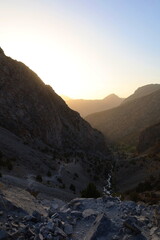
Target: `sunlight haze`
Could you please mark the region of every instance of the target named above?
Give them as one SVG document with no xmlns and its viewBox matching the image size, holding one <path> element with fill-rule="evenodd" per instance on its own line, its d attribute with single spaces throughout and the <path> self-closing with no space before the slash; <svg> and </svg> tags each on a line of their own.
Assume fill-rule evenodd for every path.
<svg viewBox="0 0 160 240">
<path fill-rule="evenodd" d="M 151 83 L 160 83 L 160 70 L 159 66 L 160 60 L 160 1 L 156 0 L 149 1 L 139 0 L 132 1 L 124 0 L 80 0 L 6 0 L 0 2 L 0 24 L 1 40 L 0 44 L 6 55 L 24 63 L 37 73 L 46 84 L 50 84 L 57 93 L 65 95 L 72 98 L 94 99 L 103 98 L 113 92 L 121 97 L 126 97 L 133 93 L 138 87 Z"/>
</svg>

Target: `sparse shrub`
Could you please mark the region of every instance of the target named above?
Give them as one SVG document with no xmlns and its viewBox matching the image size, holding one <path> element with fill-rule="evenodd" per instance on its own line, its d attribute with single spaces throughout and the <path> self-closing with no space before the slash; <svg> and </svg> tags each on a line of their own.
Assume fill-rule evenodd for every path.
<svg viewBox="0 0 160 240">
<path fill-rule="evenodd" d="M 74 175 L 77 179 L 79 176 L 76 172 Z"/>
<path fill-rule="evenodd" d="M 95 175 L 93 178 L 94 181 L 99 181 L 99 176 Z"/>
<path fill-rule="evenodd" d="M 0 160 L 3 156 L 3 154 L 0 150 Z"/>
<path fill-rule="evenodd" d="M 17 159 L 13 157 L 14 158 L 10 158 L 10 161 L 15 162 Z"/>
<path fill-rule="evenodd" d="M 62 183 L 62 179 L 58 177 L 57 180 L 59 183 Z"/>
<path fill-rule="evenodd" d="M 66 187 L 64 183 L 63 183 L 61 187 L 60 185 L 60 188 L 65 189 Z"/>
<path fill-rule="evenodd" d="M 50 171 L 48 171 L 47 174 L 48 177 L 51 177 L 52 175 Z"/>
<path fill-rule="evenodd" d="M 152 190 L 152 186 L 150 182 L 148 181 L 144 181 L 146 182 L 139 183 L 137 187 L 136 188 L 136 192 L 140 193 L 145 191 L 149 191 Z"/>
<path fill-rule="evenodd" d="M 11 162 L 9 161 L 8 160 L 6 164 L 8 169 L 10 172 L 13 168 L 13 166 Z"/>
<path fill-rule="evenodd" d="M 133 159 L 129 162 L 133 165 L 136 165 L 136 160 Z"/>
<path fill-rule="evenodd" d="M 129 195 L 130 200 L 137 202 L 139 199 L 138 193 L 136 192 L 131 192 Z"/>
<path fill-rule="evenodd" d="M 41 182 L 42 182 L 42 176 L 41 175 L 37 175 L 36 177 L 36 181 Z"/>
<path fill-rule="evenodd" d="M 44 152 L 42 153 L 48 153 L 50 151 L 48 147 L 46 147 L 40 151 Z"/>
<path fill-rule="evenodd" d="M 155 181 L 155 177 L 152 175 L 150 175 L 150 181 Z"/>
<path fill-rule="evenodd" d="M 76 190 L 76 189 L 74 185 L 72 183 L 70 186 L 70 191 L 71 189 L 74 193 Z"/>
<path fill-rule="evenodd" d="M 94 183 L 89 183 L 87 187 L 87 188 L 82 191 L 81 192 L 81 197 L 88 198 L 97 198 L 101 196 L 100 192 L 98 191 Z"/>
<path fill-rule="evenodd" d="M 51 168 L 54 172 L 56 170 L 56 166 L 52 166 Z"/>
</svg>

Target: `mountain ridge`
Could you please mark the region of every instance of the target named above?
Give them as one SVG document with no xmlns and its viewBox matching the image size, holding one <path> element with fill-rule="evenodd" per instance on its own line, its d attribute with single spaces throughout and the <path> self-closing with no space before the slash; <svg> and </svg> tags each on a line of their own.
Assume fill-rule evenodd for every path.
<svg viewBox="0 0 160 240">
<path fill-rule="evenodd" d="M 113 109 L 90 115 L 85 118 L 93 127 L 99 129 L 105 136 L 109 140 L 116 142 L 123 142 L 127 144 L 136 144 L 138 140 L 138 135 L 144 128 L 149 126 L 157 122 L 160 118 L 160 89 L 148 95 L 143 97 L 142 97 L 121 105 Z"/>
<path fill-rule="evenodd" d="M 80 113 L 81 116 L 84 117 L 91 113 L 98 112 L 112 108 L 113 108 L 119 105 L 123 102 L 124 99 L 119 97 L 115 94 L 111 94 L 102 99 L 67 99 L 65 100 L 68 106 L 72 109 Z"/>
<path fill-rule="evenodd" d="M 135 90 L 135 92 L 125 99 L 123 99 L 125 100 L 121 103 L 124 104 L 127 102 L 132 101 L 138 98 L 140 98 L 144 96 L 146 96 L 160 89 L 160 84 L 147 84 L 149 85 L 145 85 L 141 87 L 139 87 L 139 88 Z"/>
</svg>

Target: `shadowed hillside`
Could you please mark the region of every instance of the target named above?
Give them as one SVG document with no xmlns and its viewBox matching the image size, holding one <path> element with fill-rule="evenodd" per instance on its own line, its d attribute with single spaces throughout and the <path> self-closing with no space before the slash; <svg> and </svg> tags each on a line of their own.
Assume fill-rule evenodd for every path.
<svg viewBox="0 0 160 240">
<path fill-rule="evenodd" d="M 54 91 L 50 86 L 44 84 L 38 76 L 22 63 L 11 59 L 4 54 L 2 49 L 0 55 L 0 126 L 1 126 L 9 130 L 27 142 L 35 145 L 47 144 L 54 148 L 63 149 L 71 148 L 72 149 L 89 149 L 93 148 L 96 152 L 104 148 L 104 143 L 103 136 L 96 130 L 92 129 L 90 125 L 80 117 L 78 113 L 70 109 L 66 104 Z"/>
<path fill-rule="evenodd" d="M 120 106 L 116 108 L 102 112 L 93 114 L 86 117 L 86 120 L 94 127 L 100 130 L 105 136 L 108 140 L 120 143 L 123 143 L 135 145 L 137 144 L 140 132 L 145 128 L 160 121 L 160 90 L 158 90 L 149 95 L 134 100 Z"/>
<path fill-rule="evenodd" d="M 126 103 L 130 101 L 132 101 L 138 98 L 140 98 L 144 96 L 148 95 L 160 89 L 160 84 L 149 84 L 144 86 L 143 86 L 139 88 L 131 95 L 122 102 L 122 104 Z"/>
<path fill-rule="evenodd" d="M 138 146 L 138 152 L 144 152 L 149 150 L 153 153 L 159 153 L 160 151 L 160 123 L 156 124 L 147 128 L 140 134 Z"/>
<path fill-rule="evenodd" d="M 67 99 L 66 97 L 64 98 L 68 106 L 72 109 L 79 112 L 82 117 L 84 117 L 92 113 L 98 112 L 109 109 L 116 107 L 122 103 L 124 99 L 123 98 L 119 98 L 117 95 L 113 94 L 112 94 L 101 100 L 93 100 L 75 99 Z"/>
</svg>

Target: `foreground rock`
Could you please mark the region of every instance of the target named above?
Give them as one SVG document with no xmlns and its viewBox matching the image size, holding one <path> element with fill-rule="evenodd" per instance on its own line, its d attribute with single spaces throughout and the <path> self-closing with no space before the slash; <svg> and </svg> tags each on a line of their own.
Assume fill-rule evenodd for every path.
<svg viewBox="0 0 160 240">
<path fill-rule="evenodd" d="M 108 197 L 104 197 L 96 199 L 89 198 L 91 199 L 78 198 L 73 200 L 62 207 L 60 207 L 58 201 L 54 203 L 55 209 L 52 201 L 47 211 L 48 215 L 44 215 L 36 211 L 29 215 L 22 209 L 14 207 L 12 203 L 6 201 L 2 195 L 0 200 L 5 203 L 0 205 L 0 224 L 1 228 L 0 233 L 0 239 L 7 240 L 11 239 L 20 240 L 95 240 L 99 239 L 104 240 L 153 240 L 160 239 L 160 227 L 155 214 L 158 211 L 159 207 L 155 205 L 154 206 L 140 205 L 130 201 L 121 202 L 118 198 Z M 8 204 L 6 209 L 4 204 Z"/>
</svg>

